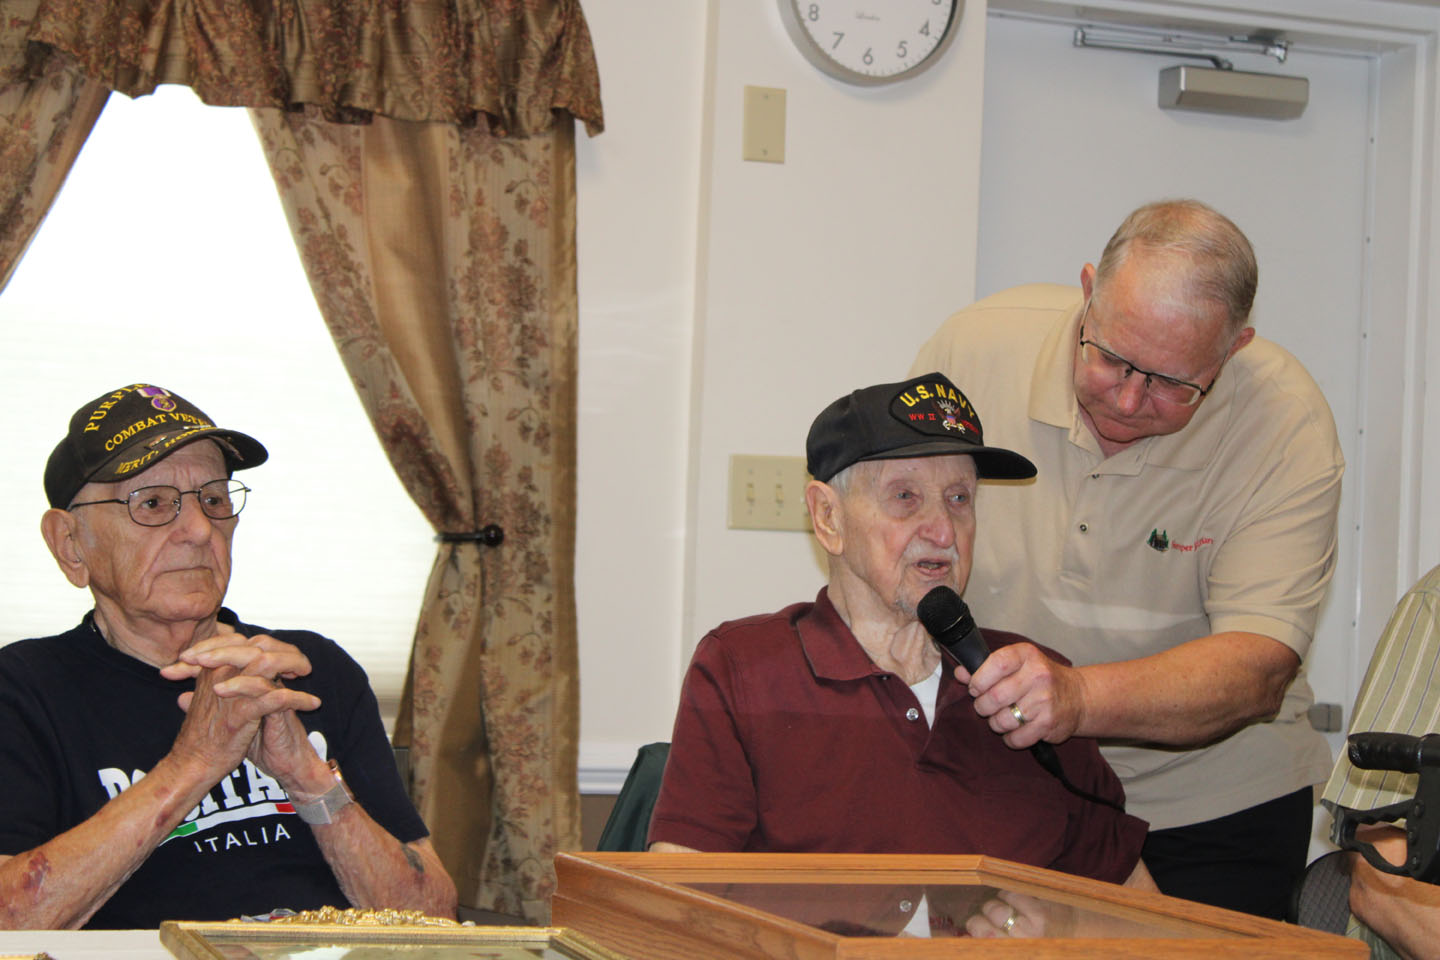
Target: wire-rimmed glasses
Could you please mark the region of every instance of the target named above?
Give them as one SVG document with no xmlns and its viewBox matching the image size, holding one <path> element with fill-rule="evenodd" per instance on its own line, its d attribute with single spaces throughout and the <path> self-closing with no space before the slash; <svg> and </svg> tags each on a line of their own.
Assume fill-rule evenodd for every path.
<svg viewBox="0 0 1440 960">
<path fill-rule="evenodd" d="M 171 485 L 157 485 L 138 488 L 123 499 L 118 498 L 72 503 L 68 509 L 107 503 L 125 504 L 132 520 L 139 525 L 150 527 L 164 526 L 175 520 L 181 511 L 183 496 L 194 495 L 203 513 L 212 520 L 224 520 L 236 517 L 246 505 L 246 494 L 251 490 L 238 480 L 222 478 L 206 482 L 199 489 L 183 491 Z"/>
<path fill-rule="evenodd" d="M 1091 305 L 1088 299 L 1081 319 L 1079 344 L 1083 362 L 1112 376 L 1115 382 L 1120 382 L 1137 373 L 1144 377 L 1144 388 L 1153 397 L 1180 406 L 1192 406 L 1209 393 L 1218 379 L 1219 371 L 1208 386 L 1204 386 L 1140 368 L 1128 360 L 1096 342 L 1085 337 L 1085 320 Z"/>
</svg>

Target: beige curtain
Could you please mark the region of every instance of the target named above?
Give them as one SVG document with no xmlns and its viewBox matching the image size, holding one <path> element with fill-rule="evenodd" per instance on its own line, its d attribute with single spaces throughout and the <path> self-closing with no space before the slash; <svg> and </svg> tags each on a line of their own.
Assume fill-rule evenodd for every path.
<svg viewBox="0 0 1440 960">
<path fill-rule="evenodd" d="M 14 10 L 8 2 L 0 7 L 0 291 L 5 287 L 48 210 L 108 98 L 109 90 L 60 58 L 31 62 L 27 31 L 34 2 L 15 4 Z"/>
<path fill-rule="evenodd" d="M 576 329 L 573 136 L 567 123 L 530 138 L 498 138 L 481 131 L 376 118 L 369 126 L 328 125 L 316 115 L 256 110 L 256 123 L 322 311 L 392 463 L 436 530 L 461 535 L 497 524 L 505 539 L 496 547 L 477 541 L 442 544 L 426 591 L 398 739 L 410 741 L 416 798 L 469 905 L 547 919 L 554 852 L 578 846 L 577 683 L 572 586 Z"/>
<path fill-rule="evenodd" d="M 585 20 L 575 0 L 293 0 L 283 5 L 211 0 L 4 0 L 0 45 L 0 258 L 8 277 L 112 88 L 136 97 L 165 82 L 189 84 L 207 103 L 250 106 L 317 301 L 390 460 L 432 525 L 443 535 L 420 614 L 396 741 L 410 744 L 414 796 L 467 905 L 546 920 L 555 851 L 578 846 L 578 689 L 573 587 L 576 319 L 573 118 L 597 133 L 602 125 L 598 77 Z"/>
</svg>

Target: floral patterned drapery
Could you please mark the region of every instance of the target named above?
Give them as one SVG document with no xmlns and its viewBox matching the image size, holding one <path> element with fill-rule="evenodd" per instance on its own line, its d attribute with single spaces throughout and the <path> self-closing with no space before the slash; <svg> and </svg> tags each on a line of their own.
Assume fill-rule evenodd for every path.
<svg viewBox="0 0 1440 960">
<path fill-rule="evenodd" d="M 57 59 L 42 65 L 29 63 L 25 20 L 18 21 L 0 5 L 0 109 L 0 291 L 5 286 L 54 199 L 109 96 L 110 91 Z"/>
<path fill-rule="evenodd" d="M 465 540 L 441 543 L 419 619 L 397 741 L 410 743 L 414 796 L 466 905 L 545 920 L 555 851 L 578 846 L 578 683 L 573 588 L 576 322 L 573 117 L 601 130 L 598 73 L 578 0 L 291 0 L 283 5 L 240 0 L 0 0 L 0 287 L 27 245 L 112 89 L 138 96 L 165 82 L 189 84 L 207 103 L 250 106 L 317 301 L 391 462 L 428 519 L 444 535 L 467 535 L 493 523 L 505 533 L 498 547 Z"/>
<path fill-rule="evenodd" d="M 61 55 L 103 85 L 132 97 L 150 93 L 159 83 L 182 83 L 211 105 L 281 108 L 316 106 L 328 121 L 351 122 L 377 114 L 395 119 L 489 126 L 499 135 L 528 135 L 549 129 L 557 110 L 583 120 L 593 134 L 602 126 L 597 72 L 587 25 L 577 0 L 289 0 L 285 3 L 227 0 L 28 0 L 18 5 L 36 7 L 27 39 L 42 46 L 35 56 Z"/>
<path fill-rule="evenodd" d="M 561 124 L 542 137 L 500 139 L 479 130 L 380 119 L 367 126 L 328 125 L 314 115 L 256 110 L 256 123 L 320 307 L 385 448 L 407 488 L 437 530 L 464 534 L 496 523 L 505 533 L 498 548 L 474 542 L 442 543 L 427 589 L 397 741 L 409 740 L 414 773 L 414 795 L 461 890 L 461 903 L 538 920 L 547 918 L 554 852 L 578 846 L 578 732 L 573 600 L 576 302 L 575 288 L 573 130 Z"/>
</svg>

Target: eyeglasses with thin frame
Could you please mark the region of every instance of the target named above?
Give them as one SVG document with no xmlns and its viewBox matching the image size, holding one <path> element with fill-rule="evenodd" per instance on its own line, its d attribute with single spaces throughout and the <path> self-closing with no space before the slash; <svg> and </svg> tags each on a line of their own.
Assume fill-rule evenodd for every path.
<svg viewBox="0 0 1440 960">
<path fill-rule="evenodd" d="M 1082 359 L 1087 365 L 1098 368 L 1112 375 L 1116 383 L 1120 382 L 1137 373 L 1144 377 L 1144 387 L 1151 396 L 1179 406 L 1192 406 L 1211 391 L 1220 374 L 1218 370 L 1208 386 L 1204 386 L 1140 368 L 1121 356 L 1085 336 L 1085 323 L 1091 302 L 1087 299 L 1080 325 L 1080 338 L 1079 343 Z"/>
<path fill-rule="evenodd" d="M 73 510 L 79 507 L 110 503 L 125 504 L 132 520 L 137 524 L 148 527 L 164 526 L 174 521 L 181 511 L 184 495 L 194 495 L 203 513 L 212 520 L 226 520 L 236 517 L 243 509 L 250 489 L 238 480 L 222 478 L 206 482 L 199 489 L 184 491 L 169 485 L 157 485 L 138 488 L 123 499 L 108 499 L 74 503 L 67 509 Z"/>
</svg>

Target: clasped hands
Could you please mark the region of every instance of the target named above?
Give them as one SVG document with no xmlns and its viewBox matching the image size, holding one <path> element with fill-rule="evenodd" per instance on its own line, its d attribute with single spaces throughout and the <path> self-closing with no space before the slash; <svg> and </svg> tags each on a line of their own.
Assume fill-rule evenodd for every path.
<svg viewBox="0 0 1440 960">
<path fill-rule="evenodd" d="M 991 730 L 1003 735 L 1006 744 L 1015 749 L 1024 749 L 1040 741 L 1059 743 L 1075 735 L 1084 717 L 1085 687 L 1079 670 L 1056 661 L 1030 643 L 1016 643 L 1000 647 L 991 652 L 973 676 L 962 666 L 955 666 L 954 675 L 959 682 L 967 685 L 977 712 L 987 719 Z M 1010 707 L 1018 707 L 1019 717 Z"/>
<path fill-rule="evenodd" d="M 195 689 L 181 694 L 177 703 L 186 714 L 172 752 L 183 758 L 200 761 L 216 780 L 232 771 L 246 757 L 286 788 L 320 777 L 333 779 L 309 742 L 296 712 L 313 710 L 321 705 L 317 696 L 285 686 L 283 680 L 308 675 L 312 666 L 300 650 L 265 634 L 244 637 L 226 624 L 217 623 L 217 634 L 183 650 L 176 661 L 159 670 L 167 680 L 195 679 Z"/>
</svg>

